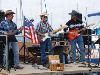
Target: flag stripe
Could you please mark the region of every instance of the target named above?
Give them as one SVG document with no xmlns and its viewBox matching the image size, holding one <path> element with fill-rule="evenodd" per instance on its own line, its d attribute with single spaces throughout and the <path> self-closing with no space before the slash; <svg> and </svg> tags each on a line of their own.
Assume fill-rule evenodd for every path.
<svg viewBox="0 0 100 75">
<path fill-rule="evenodd" d="M 33 44 L 38 43 L 39 45 L 39 42 L 37 38 L 36 32 L 35 31 L 34 26 L 31 21 L 30 21 L 26 18 L 24 16 L 24 20 L 25 30 L 25 37 L 30 39 L 32 43 Z"/>
</svg>

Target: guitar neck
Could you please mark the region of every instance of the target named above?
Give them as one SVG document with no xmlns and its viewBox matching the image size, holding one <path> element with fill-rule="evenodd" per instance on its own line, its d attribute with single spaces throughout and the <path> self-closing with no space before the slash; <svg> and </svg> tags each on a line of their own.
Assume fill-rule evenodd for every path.
<svg viewBox="0 0 100 75">
<path fill-rule="evenodd" d="M 66 25 L 61 25 L 61 27 L 55 30 L 54 29 L 52 33 L 57 33 L 57 32 L 62 30 L 63 29 L 69 27 Z"/>
<path fill-rule="evenodd" d="M 88 27 L 94 25 L 94 23 L 91 24 L 79 30 L 78 32 L 80 32 L 87 29 L 86 27 Z"/>
<path fill-rule="evenodd" d="M 78 33 L 82 31 L 86 30 L 86 28 L 81 28 L 83 29 L 78 30 Z"/>
<path fill-rule="evenodd" d="M 56 33 L 62 29 L 60 28 L 52 31 L 53 34 Z"/>
</svg>

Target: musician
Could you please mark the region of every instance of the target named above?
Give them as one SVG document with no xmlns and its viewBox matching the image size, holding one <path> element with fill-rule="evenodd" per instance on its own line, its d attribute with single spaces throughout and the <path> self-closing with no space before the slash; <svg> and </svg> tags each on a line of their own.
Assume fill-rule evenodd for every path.
<svg viewBox="0 0 100 75">
<path fill-rule="evenodd" d="M 72 58 L 74 63 L 76 64 L 76 55 L 77 43 L 78 45 L 78 46 L 80 50 L 80 63 L 83 63 L 84 65 L 85 61 L 85 51 L 83 39 L 82 34 L 80 33 L 76 34 L 78 33 L 75 31 L 79 30 L 85 26 L 82 25 L 82 21 L 79 17 L 78 19 L 79 15 L 83 16 L 81 14 L 74 10 L 73 9 L 71 13 L 68 14 L 71 15 L 71 20 L 69 20 L 66 24 L 69 28 L 69 32 L 67 29 L 68 33 L 67 31 L 67 37 L 69 38 L 71 46 L 72 54 Z M 76 38 L 73 39 L 73 36 Z M 69 36 L 70 33 L 71 36 Z M 75 35 L 77 36 L 75 36 L 73 35 Z M 66 29 L 65 30 L 66 32 Z M 74 31 L 73 32 L 73 30 L 74 30 Z M 75 32 L 76 32 L 77 33 L 75 33 Z"/>
<path fill-rule="evenodd" d="M 16 29 L 17 30 L 17 26 L 12 20 L 13 18 L 15 13 L 11 10 L 7 10 L 5 13 L 6 20 L 5 18 L 5 20 L 1 22 L 0 26 L 0 30 L 4 33 L 2 34 L 8 35 L 8 36 L 9 47 L 11 47 L 13 51 L 14 57 L 14 68 L 19 69 L 23 69 L 23 67 L 19 65 L 19 49 L 16 37 L 14 36 L 17 34 L 12 34 L 12 31 L 13 33 Z M 4 48 L 4 53 L 3 62 L 5 66 L 6 58 L 6 51 Z M 16 33 L 19 32 L 19 31 L 16 31 Z"/>
<path fill-rule="evenodd" d="M 44 12 L 44 14 L 43 12 L 40 16 L 41 20 L 37 25 L 36 28 L 36 32 L 38 36 L 39 42 L 40 40 L 40 44 L 41 58 L 41 63 L 43 66 L 44 67 L 48 68 L 47 67 L 46 65 L 49 64 L 47 62 L 46 53 L 46 49 L 48 49 L 50 55 L 51 54 L 53 53 L 52 48 L 52 44 L 50 35 L 47 39 L 44 40 L 43 38 L 45 37 L 46 33 L 48 33 L 52 32 L 53 29 L 52 28 L 48 22 L 48 14 Z"/>
</svg>

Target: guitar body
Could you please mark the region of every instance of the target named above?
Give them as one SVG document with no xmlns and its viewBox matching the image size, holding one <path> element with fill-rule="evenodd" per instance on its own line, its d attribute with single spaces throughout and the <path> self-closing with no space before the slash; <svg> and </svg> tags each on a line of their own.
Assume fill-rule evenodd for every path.
<svg viewBox="0 0 100 75">
<path fill-rule="evenodd" d="M 50 38 L 50 33 L 46 33 L 43 35 L 38 35 L 37 37 L 39 41 L 44 41 L 48 38 Z"/>
<path fill-rule="evenodd" d="M 75 28 L 74 30 L 69 30 L 68 35 L 67 33 L 67 37 L 70 39 L 68 40 L 73 40 L 78 36 L 79 36 L 78 32 Z"/>
<path fill-rule="evenodd" d="M 49 33 L 45 33 L 45 37 L 42 38 L 42 41 L 44 41 L 48 38 L 50 38 Z"/>
<path fill-rule="evenodd" d="M 88 27 L 96 24 L 93 24 L 95 23 L 91 24 L 79 30 L 77 29 L 69 30 L 68 35 L 67 33 L 67 38 L 68 36 L 69 40 L 73 40 L 80 35 L 79 32 L 86 30 L 86 27 Z"/>
</svg>

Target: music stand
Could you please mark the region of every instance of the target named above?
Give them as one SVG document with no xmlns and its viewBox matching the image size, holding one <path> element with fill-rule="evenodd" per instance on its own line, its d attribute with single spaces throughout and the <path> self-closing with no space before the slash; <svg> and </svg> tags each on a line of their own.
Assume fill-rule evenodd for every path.
<svg viewBox="0 0 100 75">
<path fill-rule="evenodd" d="M 99 61 L 100 63 L 100 37 L 95 43 L 95 44 L 99 44 L 99 50 L 98 48 L 99 54 Z M 99 67 L 99 63 L 98 64 Z"/>
</svg>

